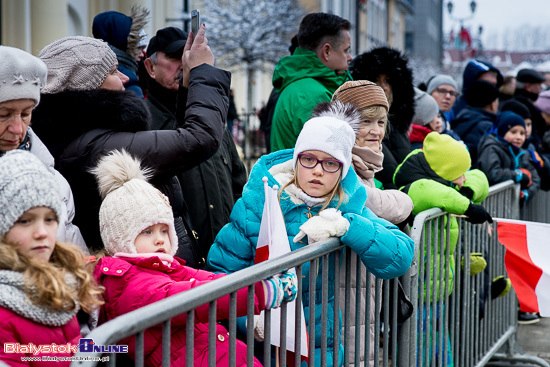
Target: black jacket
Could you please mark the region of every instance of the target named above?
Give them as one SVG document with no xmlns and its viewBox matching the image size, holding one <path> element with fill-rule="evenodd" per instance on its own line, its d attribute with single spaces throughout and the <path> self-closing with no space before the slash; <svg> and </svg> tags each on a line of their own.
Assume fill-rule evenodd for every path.
<svg viewBox="0 0 550 367">
<path fill-rule="evenodd" d="M 73 222 L 79 226 L 88 246 L 95 251 L 103 247 L 99 231 L 99 210 L 101 203 L 95 179 L 89 172 L 101 156 L 114 149 L 125 149 L 131 154 L 140 158 L 143 166 L 153 168 L 155 174 L 150 182 L 167 195 L 176 215 L 183 202 L 180 185 L 174 176 L 208 159 L 218 149 L 222 136 L 228 103 L 230 76 L 227 72 L 205 64 L 192 69 L 190 79 L 190 88 L 196 91 L 187 101 L 187 109 L 182 127 L 172 131 L 149 131 L 150 115 L 142 100 L 130 91 L 123 92 L 104 90 L 80 91 L 69 91 L 48 95 L 42 95 L 40 104 L 33 112 L 32 120 L 33 128 L 50 150 L 56 161 L 56 167 L 71 185 L 75 199 L 76 214 Z"/>
<path fill-rule="evenodd" d="M 461 138 L 468 148 L 472 162 L 472 167 L 477 167 L 478 153 L 478 146 L 480 142 L 484 137 L 488 131 L 494 124 L 496 120 L 496 114 L 477 107 L 465 106 L 451 123 L 452 130 Z"/>
<path fill-rule="evenodd" d="M 205 258 L 219 230 L 228 222 L 234 203 L 241 195 L 243 187 L 247 180 L 246 170 L 238 155 L 234 142 L 228 130 L 224 129 L 221 145 L 215 154 L 209 159 L 198 165 L 178 174 L 179 182 L 189 213 L 192 230 L 198 234 L 198 242 L 200 255 Z M 174 93 L 163 88 L 157 82 L 151 82 L 149 92 L 149 105 L 153 114 L 153 125 L 168 130 L 177 128 L 183 116 L 187 111 L 185 107 L 188 89 L 181 87 L 177 94 L 178 96 L 177 103 L 173 103 Z"/>
</svg>

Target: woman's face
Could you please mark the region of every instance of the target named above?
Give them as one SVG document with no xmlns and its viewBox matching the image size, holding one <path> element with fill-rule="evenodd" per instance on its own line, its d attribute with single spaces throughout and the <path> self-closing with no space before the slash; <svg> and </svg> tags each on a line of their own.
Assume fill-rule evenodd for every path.
<svg viewBox="0 0 550 367">
<path fill-rule="evenodd" d="M 6 242 L 16 244 L 18 252 L 28 257 L 41 262 L 48 262 L 55 247 L 58 224 L 58 218 L 54 211 L 48 207 L 37 207 L 28 210 L 18 219 L 6 234 L 4 238 Z"/>
<path fill-rule="evenodd" d="M 32 111 L 36 103 L 33 99 L 18 99 L 16 100 L 11 100 L 0 103 L 0 151 L 6 152 L 18 148 L 21 144 L 26 136 L 28 127 L 30 124 Z"/>
<path fill-rule="evenodd" d="M 115 64 L 111 69 L 111 70 L 99 88 L 102 89 L 113 90 L 117 91 L 125 90 L 124 85 L 126 83 L 129 81 L 129 78 L 124 74 L 120 72 L 117 68 L 119 64 Z"/>
<path fill-rule="evenodd" d="M 342 167 L 333 173 L 327 172 L 323 169 L 322 164 L 318 162 L 313 168 L 306 168 L 300 163 L 300 159 L 298 159 L 296 165 L 296 170 L 298 186 L 308 195 L 312 197 L 323 197 L 331 193 L 337 184 L 342 172 Z M 315 164 L 315 160 L 336 159 L 329 154 L 315 150 L 309 150 L 301 153 L 314 157 L 315 159 L 308 157 L 308 165 L 312 165 Z"/>
<path fill-rule="evenodd" d="M 381 87 L 384 91 L 390 107 L 393 101 L 392 86 L 391 86 L 389 77 L 385 74 L 380 74 L 376 79 L 375 83 Z"/>
<path fill-rule="evenodd" d="M 380 152 L 381 148 L 381 143 L 385 135 L 387 119 L 385 115 L 384 117 L 376 119 L 363 119 L 360 124 L 359 130 L 356 135 L 356 139 L 355 144 L 361 147 L 367 147 L 376 153 Z"/>
</svg>

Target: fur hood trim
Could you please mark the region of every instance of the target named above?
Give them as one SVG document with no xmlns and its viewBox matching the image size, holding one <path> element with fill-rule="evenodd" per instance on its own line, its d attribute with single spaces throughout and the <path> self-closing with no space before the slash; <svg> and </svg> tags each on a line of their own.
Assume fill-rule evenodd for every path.
<svg viewBox="0 0 550 367">
<path fill-rule="evenodd" d="M 382 74 L 386 74 L 392 87 L 393 99 L 389 112 L 389 121 L 392 127 L 396 128 L 398 132 L 405 133 L 408 129 L 411 123 L 414 112 L 414 91 L 412 71 L 408 66 L 408 58 L 398 50 L 388 47 L 378 47 L 355 57 L 350 66 L 350 71 L 354 80 L 367 80 L 375 82 L 378 75 Z"/>
<path fill-rule="evenodd" d="M 67 145 L 86 132 L 96 129 L 108 129 L 120 132 L 135 132 L 149 130 L 151 116 L 147 107 L 141 98 L 131 91 L 116 91 L 97 89 L 98 90 L 75 91 L 68 91 L 52 94 L 42 94 L 40 103 L 32 113 L 32 126 L 34 131 L 49 149 L 56 160 Z"/>
<path fill-rule="evenodd" d="M 137 50 L 137 46 L 141 40 L 140 31 L 146 27 L 150 13 L 148 9 L 138 6 L 133 6 L 131 9 L 130 18 L 132 18 L 132 22 L 128 36 L 127 41 L 127 47 L 126 52 L 133 57 Z"/>
</svg>

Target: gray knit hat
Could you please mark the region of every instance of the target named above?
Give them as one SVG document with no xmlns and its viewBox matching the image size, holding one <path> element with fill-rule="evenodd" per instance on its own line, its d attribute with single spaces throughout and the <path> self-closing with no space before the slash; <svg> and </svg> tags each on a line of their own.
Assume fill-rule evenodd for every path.
<svg viewBox="0 0 550 367">
<path fill-rule="evenodd" d="M 427 89 L 427 93 L 431 95 L 433 91 L 437 88 L 442 85 L 449 85 L 454 86 L 455 90 L 459 89 L 456 82 L 451 76 L 442 74 L 439 74 L 435 76 L 429 81 Z"/>
<path fill-rule="evenodd" d="M 414 109 L 415 113 L 412 120 L 413 124 L 424 126 L 428 124 L 438 115 L 439 111 L 439 107 L 437 103 L 433 97 L 417 88 L 415 88 L 415 107 Z"/>
<path fill-rule="evenodd" d="M 33 99 L 38 104 L 40 97 L 40 90 L 46 83 L 47 69 L 45 64 L 38 58 L 24 51 L 17 48 L 6 46 L 0 46 L 0 103 L 11 100 L 24 99 Z"/>
<path fill-rule="evenodd" d="M 44 61 L 48 69 L 48 74 L 47 83 L 42 92 L 46 94 L 58 93 L 67 90 L 93 90 L 98 88 L 102 84 L 117 61 L 116 55 L 104 41 L 88 37 L 77 36 L 63 38 L 52 43 L 44 47 L 38 55 L 40 59 Z"/>
<path fill-rule="evenodd" d="M 61 211 L 62 201 L 59 195 L 59 190 L 57 182 L 53 174 L 49 172 L 44 164 L 30 152 L 16 149 L 8 152 L 0 159 L 0 219 L 0 239 L 4 237 L 5 235 L 21 215 L 28 210 L 37 207 L 45 206 L 54 210 L 59 218 L 61 218 Z"/>
</svg>

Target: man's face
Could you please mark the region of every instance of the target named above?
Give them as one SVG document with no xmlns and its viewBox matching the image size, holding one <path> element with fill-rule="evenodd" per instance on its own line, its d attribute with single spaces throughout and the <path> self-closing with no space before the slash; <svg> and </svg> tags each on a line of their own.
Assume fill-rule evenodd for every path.
<svg viewBox="0 0 550 367">
<path fill-rule="evenodd" d="M 328 61 L 324 64 L 331 69 L 336 70 L 348 70 L 348 63 L 353 59 L 350 52 L 351 46 L 351 40 L 349 31 L 345 30 L 341 30 L 341 37 L 339 38 L 339 42 L 332 47 L 328 56 Z"/>
<path fill-rule="evenodd" d="M 176 92 L 179 88 L 179 80 L 181 79 L 183 67 L 181 59 L 177 59 L 169 57 L 163 52 L 158 51 L 157 54 L 157 65 L 153 64 L 149 58 L 147 61 L 147 70 L 151 78 L 165 88 Z"/>
<path fill-rule="evenodd" d="M 486 71 L 488 72 L 484 72 L 479 75 L 478 80 L 486 81 L 494 85 L 495 86 L 497 85 L 498 81 L 497 73 L 494 71 Z"/>
<path fill-rule="evenodd" d="M 544 83 L 525 83 L 525 85 L 524 89 L 529 92 L 538 95 L 542 90 L 542 84 Z"/>
</svg>

